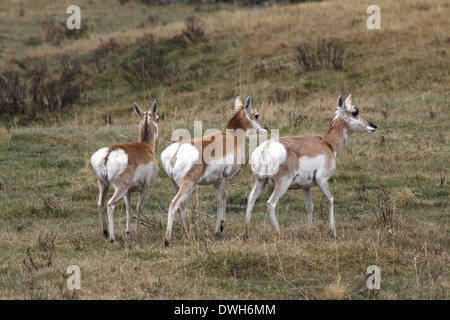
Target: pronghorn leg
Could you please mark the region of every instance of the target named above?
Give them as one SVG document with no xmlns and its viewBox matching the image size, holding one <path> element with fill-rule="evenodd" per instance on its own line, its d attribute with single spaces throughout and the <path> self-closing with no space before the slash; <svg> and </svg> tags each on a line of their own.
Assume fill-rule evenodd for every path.
<svg viewBox="0 0 450 320">
<path fill-rule="evenodd" d="M 248 201 L 246 214 L 245 223 L 244 240 L 248 239 L 248 230 L 252 212 L 254 206 L 257 199 L 266 185 L 268 180 L 266 179 L 261 179 L 257 177 L 254 174 L 253 179 L 253 185 L 252 190 L 248 198 Z"/>
<path fill-rule="evenodd" d="M 226 221 L 226 205 L 227 193 L 226 188 L 228 184 L 228 180 L 226 178 L 222 180 L 221 180 L 220 184 L 215 185 L 218 190 L 217 214 L 217 219 L 215 233 L 219 237 L 223 231 Z"/>
<path fill-rule="evenodd" d="M 336 233 L 334 219 L 334 199 L 329 189 L 329 186 L 327 180 L 320 180 L 316 182 L 323 194 L 327 197 L 329 204 L 329 209 L 330 231 L 333 237 L 336 238 Z"/>
<path fill-rule="evenodd" d="M 141 216 L 142 209 L 144 202 L 145 197 L 148 190 L 148 187 L 143 187 L 140 192 L 139 194 L 137 206 L 137 216 L 136 229 L 136 233 L 139 233 Z"/>
<path fill-rule="evenodd" d="M 181 224 L 183 231 L 186 237 L 188 237 L 188 235 L 186 227 L 184 209 L 184 203 L 181 203 L 178 210 L 180 216 Z M 172 182 L 176 192 L 178 193 L 179 189 L 178 185 L 176 183 L 172 178 L 171 180 Z"/>
<path fill-rule="evenodd" d="M 115 242 L 114 230 L 113 221 L 113 215 L 114 209 L 118 202 L 127 194 L 127 190 L 116 189 L 114 194 L 108 202 L 107 204 L 108 222 L 109 226 L 109 230 L 110 242 L 113 243 Z"/>
<path fill-rule="evenodd" d="M 275 188 L 270 198 L 268 199 L 267 204 L 267 210 L 269 214 L 272 224 L 276 231 L 279 237 L 280 235 L 280 230 L 275 211 L 276 211 L 276 207 L 277 203 L 281 197 L 285 194 L 291 184 L 292 180 L 293 179 L 279 179 L 278 181 L 274 181 L 275 183 Z"/>
<path fill-rule="evenodd" d="M 126 206 L 126 210 L 127 216 L 126 229 L 125 234 L 126 232 L 126 237 L 129 238 L 130 234 L 130 229 L 131 211 L 132 211 L 131 206 L 131 195 L 128 191 L 124 197 L 124 199 Z"/>
<path fill-rule="evenodd" d="M 196 184 L 197 183 L 187 180 L 186 182 L 182 182 L 180 188 L 178 192 L 170 204 L 169 208 L 167 228 L 165 238 L 165 246 L 169 246 L 171 239 L 172 228 L 174 216 L 175 212 L 180 208 L 180 204 L 182 204 L 192 192 Z"/>
<path fill-rule="evenodd" d="M 310 188 L 305 188 L 301 190 L 303 191 L 302 192 L 305 200 L 308 217 L 308 231 L 311 232 L 312 230 L 312 218 L 313 206 Z"/>
<path fill-rule="evenodd" d="M 108 238 L 108 231 L 106 223 L 105 215 L 104 210 L 106 197 L 109 186 L 109 183 L 103 181 L 98 178 L 99 194 L 98 206 L 99 210 L 99 214 L 102 225 L 103 231 L 103 235 Z"/>
</svg>

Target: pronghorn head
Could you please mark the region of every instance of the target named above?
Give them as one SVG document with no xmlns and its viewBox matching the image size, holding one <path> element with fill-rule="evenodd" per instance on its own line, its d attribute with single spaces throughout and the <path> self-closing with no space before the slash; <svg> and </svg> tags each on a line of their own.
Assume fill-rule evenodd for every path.
<svg viewBox="0 0 450 320">
<path fill-rule="evenodd" d="M 235 99 L 235 114 L 232 119 L 228 122 L 227 128 L 236 130 L 241 129 L 249 136 L 252 128 L 258 134 L 267 134 L 268 128 L 263 124 L 259 118 L 260 114 L 257 110 L 252 108 L 252 103 L 251 98 L 252 97 L 248 96 L 245 102 L 245 106 L 243 105 L 241 100 L 239 96 Z"/>
<path fill-rule="evenodd" d="M 140 120 L 139 127 L 139 141 L 142 142 L 147 143 L 153 138 L 155 142 L 158 137 L 158 123 L 157 125 L 158 120 L 157 109 L 158 109 L 157 105 L 157 101 L 155 100 L 152 105 L 151 110 L 143 112 L 141 108 L 137 103 L 133 101 L 134 109 L 136 113 Z"/>
<path fill-rule="evenodd" d="M 337 100 L 338 105 L 337 118 L 339 115 L 345 120 L 346 126 L 350 132 L 361 131 L 372 133 L 376 131 L 377 126 L 366 118 L 366 117 L 361 114 L 356 106 L 352 105 L 351 95 L 349 95 L 344 103 L 342 96 L 339 96 L 338 101 Z"/>
</svg>

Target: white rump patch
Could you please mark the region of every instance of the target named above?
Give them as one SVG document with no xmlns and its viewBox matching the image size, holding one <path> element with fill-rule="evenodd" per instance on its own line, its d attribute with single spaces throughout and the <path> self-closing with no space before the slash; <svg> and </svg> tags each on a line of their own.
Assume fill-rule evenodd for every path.
<svg viewBox="0 0 450 320">
<path fill-rule="evenodd" d="M 110 148 L 106 147 L 100 149 L 92 155 L 91 160 L 92 167 L 96 174 L 100 179 L 104 181 L 108 181 L 108 174 L 107 169 L 105 165 L 105 159 L 108 154 Z"/>
<path fill-rule="evenodd" d="M 161 159 L 164 169 L 170 178 L 172 178 L 179 185 L 180 180 L 184 177 L 199 159 L 199 152 L 196 147 L 195 147 L 189 143 L 174 143 L 163 151 L 161 155 Z M 173 166 L 171 163 L 174 157 Z"/>
<path fill-rule="evenodd" d="M 109 181 L 113 181 L 123 173 L 126 169 L 128 165 L 128 156 L 124 150 L 120 149 L 115 149 L 114 151 L 110 152 L 106 165 L 108 174 L 108 179 Z"/>
<path fill-rule="evenodd" d="M 251 156 L 252 171 L 260 177 L 270 177 L 276 174 L 279 170 L 279 166 L 285 163 L 287 156 L 287 152 L 284 146 L 279 142 L 275 140 L 268 140 L 257 147 Z"/>
</svg>

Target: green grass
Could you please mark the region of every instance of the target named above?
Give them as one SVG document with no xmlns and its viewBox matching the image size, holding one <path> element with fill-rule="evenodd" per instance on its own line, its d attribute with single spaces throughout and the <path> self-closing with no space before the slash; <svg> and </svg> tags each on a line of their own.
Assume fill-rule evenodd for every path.
<svg viewBox="0 0 450 320">
<path fill-rule="evenodd" d="M 232 6 L 186 6 L 182 5 L 147 7 L 134 1 L 123 7 L 116 1 L 80 2 L 86 22 L 94 27 L 88 37 L 76 40 L 65 39 L 60 49 L 44 42 L 34 47 L 25 44 L 28 38 L 42 32 L 39 22 L 47 16 L 64 19 L 53 2 L 45 2 L 45 9 L 32 2 L 25 7 L 25 16 L 16 18 L 19 6 L 0 5 L 0 16 L 9 22 L 0 26 L 0 67 L 5 71 L 13 54 L 20 58 L 33 57 L 32 63 L 46 59 L 54 73 L 58 72 L 60 54 L 67 52 L 82 63 L 80 98 L 74 106 L 58 113 L 39 113 L 33 120 L 21 114 L 14 117 L 0 116 L 0 163 L 0 298 L 13 299 L 370 299 L 448 299 L 449 273 L 448 267 L 449 145 L 448 61 L 435 53 L 446 49 L 446 16 L 442 5 L 430 0 L 430 10 L 417 9 L 415 1 L 401 7 L 387 1 L 381 3 L 386 24 L 380 32 L 369 33 L 355 21 L 365 12 L 365 4 L 344 1 L 312 3 L 254 11 Z M 131 100 L 147 106 L 154 96 L 158 98 L 160 119 L 157 155 L 169 144 L 172 131 L 177 128 L 193 129 L 193 120 L 203 120 L 203 130 L 211 128 L 223 129 L 233 112 L 234 97 L 251 95 L 263 121 L 270 129 L 279 129 L 280 136 L 325 133 L 333 116 L 337 95 L 352 93 L 355 104 L 380 129 L 374 134 L 354 133 L 337 162 L 337 170 L 330 183 L 335 202 L 335 212 L 338 240 L 331 239 L 328 232 L 328 203 L 319 190 L 313 189 L 313 233 L 308 235 L 305 205 L 300 191 L 290 190 L 278 203 L 277 214 L 282 231 L 280 240 L 274 236 L 265 205 L 273 186 L 266 187 L 254 208 L 248 242 L 242 240 L 246 201 L 251 189 L 251 169 L 246 164 L 228 189 L 227 222 L 222 239 L 214 236 L 217 190 L 210 186 L 197 187 L 187 202 L 188 239 L 184 239 L 177 215 L 175 219 L 172 247 L 165 248 L 163 243 L 169 204 L 174 195 L 173 187 L 160 165 L 158 178 L 148 193 L 144 206 L 147 222 L 140 234 L 124 240 L 126 216 L 123 202 L 115 208 L 116 246 L 103 239 L 97 211 L 98 184 L 88 159 L 100 147 L 137 140 L 137 121 L 133 112 Z M 334 21 L 323 18 L 336 16 L 335 4 L 348 14 L 348 19 L 338 19 L 344 26 L 334 29 L 336 38 L 347 45 L 344 69 L 302 72 L 296 62 L 294 49 L 299 41 L 316 40 L 317 35 L 327 34 Z M 155 34 L 155 43 L 165 48 L 165 59 L 180 71 L 175 80 L 166 84 L 148 80 L 143 91 L 141 78 L 133 88 L 123 77 L 120 66 L 140 45 L 140 36 L 149 32 Z M 98 44 L 96 36 L 117 38 L 123 50 L 101 59 L 105 71 L 98 73 L 91 52 Z M 194 14 L 204 19 L 205 37 L 186 44 L 175 38 L 183 31 L 183 18 Z M 380 266 L 382 273 L 382 289 L 374 296 L 364 285 L 367 267 L 373 264 Z M 82 273 L 82 290 L 72 293 L 65 286 L 67 266 L 79 265 Z M 51 265 L 29 270 L 30 256 L 37 264 L 49 262 L 39 236 L 56 234 Z M 159 16 L 160 22 L 155 27 L 139 28 L 149 15 Z M 306 16 L 318 22 L 313 26 L 301 23 Z M 134 194 L 131 199 L 134 209 L 138 196 Z"/>
</svg>

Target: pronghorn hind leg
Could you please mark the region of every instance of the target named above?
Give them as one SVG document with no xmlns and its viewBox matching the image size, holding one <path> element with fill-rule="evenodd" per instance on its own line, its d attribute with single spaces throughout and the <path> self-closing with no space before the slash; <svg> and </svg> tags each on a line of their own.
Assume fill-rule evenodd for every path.
<svg viewBox="0 0 450 320">
<path fill-rule="evenodd" d="M 123 189 L 117 188 L 119 189 L 116 189 L 114 194 L 108 202 L 107 205 L 108 218 L 110 242 L 113 243 L 115 242 L 114 230 L 113 215 L 114 209 L 118 202 L 126 195 L 128 190 L 127 189 Z"/>
<path fill-rule="evenodd" d="M 336 234 L 334 219 L 334 199 L 329 189 L 329 186 L 327 180 L 316 180 L 316 182 L 323 194 L 327 197 L 329 205 L 329 220 L 330 226 L 329 228 L 332 235 L 335 239 L 337 237 Z"/>
<path fill-rule="evenodd" d="M 180 215 L 181 225 L 186 238 L 189 238 L 187 231 L 185 219 L 185 213 L 184 215 L 185 210 L 184 206 L 184 202 L 182 203 L 181 203 L 178 209 L 179 215 Z M 172 178 L 171 180 L 172 182 L 175 190 L 178 194 L 179 189 L 178 185 L 176 183 Z"/>
<path fill-rule="evenodd" d="M 196 182 L 193 182 L 187 179 L 182 182 L 179 190 L 174 198 L 171 202 L 169 207 L 168 218 L 167 228 L 165 238 L 165 246 L 169 246 L 171 240 L 172 228 L 174 217 L 175 212 L 179 209 L 181 204 L 186 200 L 193 190 L 196 185 Z"/>
<path fill-rule="evenodd" d="M 308 215 L 308 231 L 311 232 L 312 230 L 312 219 L 313 205 L 312 201 L 311 192 L 310 188 L 303 188 L 302 191 L 305 201 L 307 213 Z"/>
<path fill-rule="evenodd" d="M 248 230 L 252 212 L 255 203 L 262 191 L 265 187 L 267 183 L 268 179 L 261 179 L 257 177 L 254 174 L 253 179 L 253 185 L 252 190 L 248 198 L 248 201 L 246 214 L 245 223 L 244 240 L 248 240 Z"/>
<path fill-rule="evenodd" d="M 131 206 L 131 195 L 128 191 L 124 197 L 124 200 L 126 205 L 126 209 L 127 217 L 126 228 L 125 232 L 127 240 L 130 236 L 130 229 L 131 211 L 132 211 Z"/>
<path fill-rule="evenodd" d="M 271 220 L 271 222 L 276 231 L 278 236 L 280 236 L 280 230 L 276 215 L 276 209 L 277 203 L 279 200 L 286 192 L 289 188 L 291 184 L 292 180 L 287 178 L 285 179 L 281 178 L 274 181 L 275 185 L 275 188 L 270 198 L 268 199 L 267 204 L 267 210 Z"/>
<path fill-rule="evenodd" d="M 218 184 L 214 186 L 218 189 L 217 218 L 215 233 L 218 237 L 222 234 L 224 227 L 226 223 L 226 207 L 227 191 L 226 189 L 228 185 L 228 179 L 225 178 Z"/>
<path fill-rule="evenodd" d="M 108 237 L 109 233 L 107 228 L 104 209 L 105 207 L 105 203 L 107 192 L 109 187 L 109 183 L 103 181 L 98 178 L 99 194 L 98 206 L 100 219 L 102 224 L 103 232 L 104 237 Z"/>
</svg>

